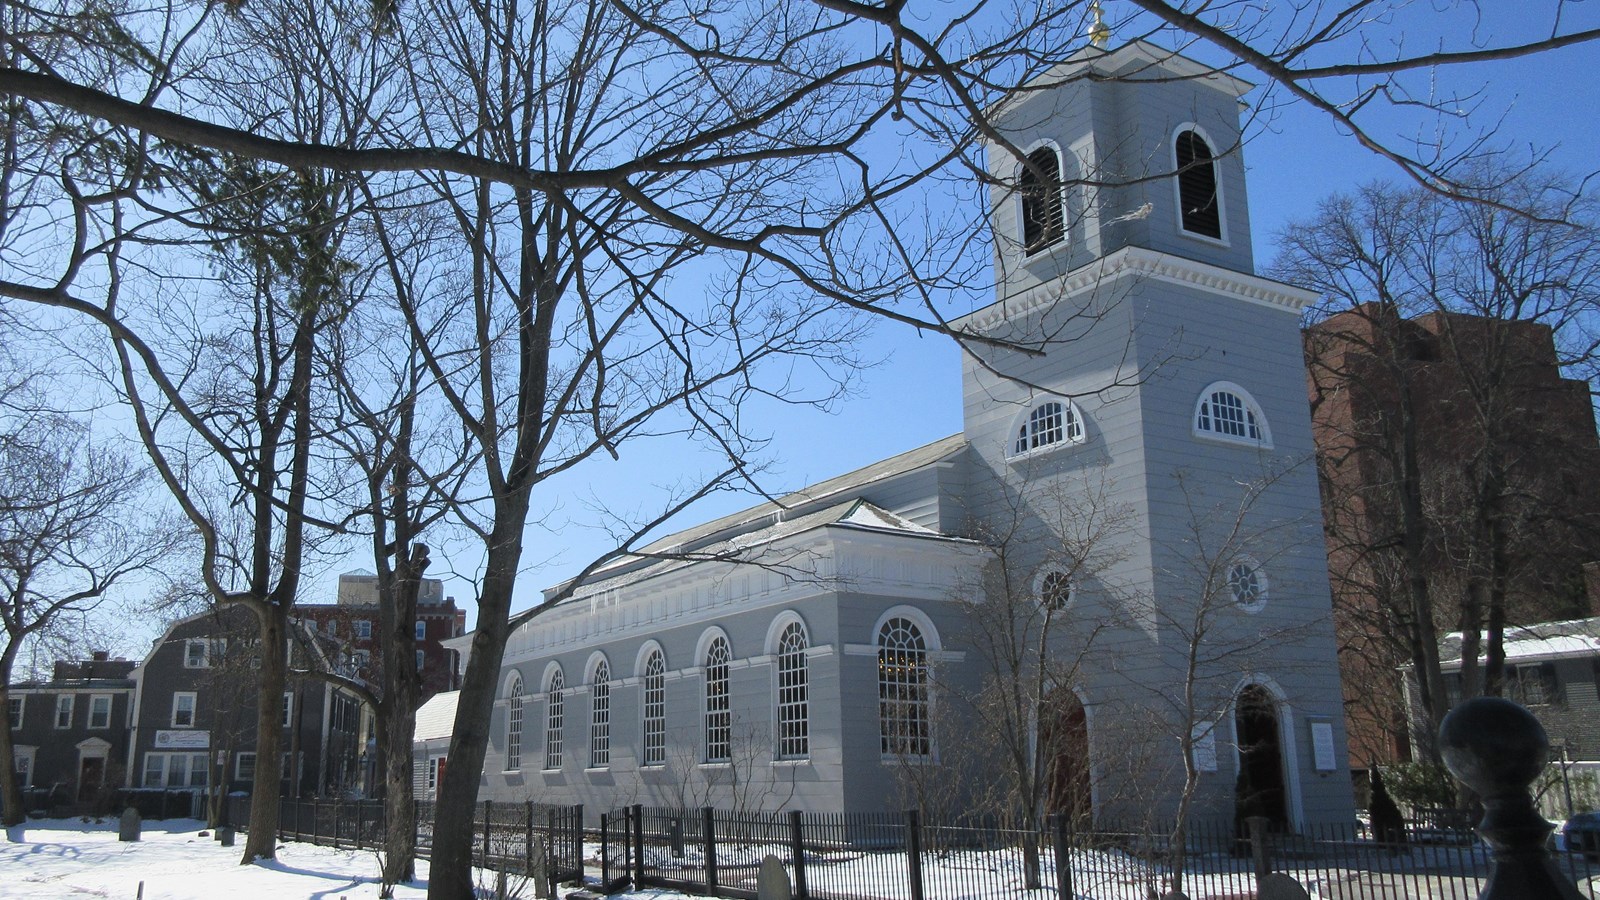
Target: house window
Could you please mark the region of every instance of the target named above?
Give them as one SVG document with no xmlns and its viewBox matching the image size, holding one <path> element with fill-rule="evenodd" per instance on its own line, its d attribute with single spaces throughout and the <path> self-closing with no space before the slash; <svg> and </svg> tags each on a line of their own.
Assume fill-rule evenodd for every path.
<svg viewBox="0 0 1600 900">
<path fill-rule="evenodd" d="M 196 693 L 192 692 L 174 692 L 171 721 L 172 727 L 179 728 L 193 727 L 195 723 Z"/>
<path fill-rule="evenodd" d="M 286 691 L 283 695 L 283 705 L 282 726 L 286 728 L 292 724 L 293 720 L 294 695 L 292 691 Z"/>
<path fill-rule="evenodd" d="M 884 622 L 877 637 L 879 674 L 881 752 L 886 757 L 930 758 L 932 745 L 929 713 L 928 654 L 922 631 L 909 619 L 897 617 Z"/>
<path fill-rule="evenodd" d="M 505 769 L 509 771 L 521 769 L 521 760 L 523 717 L 523 684 L 520 677 L 514 674 L 507 689 L 509 695 L 506 730 L 506 752 Z"/>
<path fill-rule="evenodd" d="M 591 683 L 591 725 L 590 768 L 601 768 L 609 765 L 610 736 L 609 679 L 609 667 L 603 658 L 595 667 Z"/>
<path fill-rule="evenodd" d="M 1267 603 L 1267 582 L 1264 574 L 1258 565 L 1248 560 L 1237 560 L 1230 565 L 1226 575 L 1227 585 L 1234 602 L 1247 612 L 1257 612 Z"/>
<path fill-rule="evenodd" d="M 731 654 L 726 639 L 719 636 L 712 641 L 705 658 L 705 720 L 706 761 L 713 763 L 727 762 L 731 760 L 731 708 L 729 664 Z"/>
<path fill-rule="evenodd" d="M 236 781 L 252 781 L 255 775 L 257 754 L 253 752 L 239 752 L 236 759 Z"/>
<path fill-rule="evenodd" d="M 1538 706 L 1559 703 L 1559 690 L 1553 664 L 1531 664 L 1507 667 L 1504 678 L 1505 688 L 1503 692 L 1508 698 L 1527 706 Z"/>
<path fill-rule="evenodd" d="M 209 668 L 208 641 L 201 639 L 190 639 L 185 642 L 185 659 L 184 664 L 185 668 Z"/>
<path fill-rule="evenodd" d="M 366 640 L 371 638 L 372 634 L 372 624 L 370 620 L 360 619 L 354 621 L 354 631 L 356 639 Z"/>
<path fill-rule="evenodd" d="M 1028 154 L 1018 179 L 1018 187 L 1022 200 L 1022 227 L 1025 252 L 1031 254 L 1063 241 L 1065 233 L 1065 223 L 1060 159 L 1051 147 L 1041 147 Z"/>
<path fill-rule="evenodd" d="M 1183 231 L 1221 240 L 1222 229 L 1216 172 L 1212 149 L 1195 130 L 1185 130 L 1178 135 L 1175 144 L 1176 173 L 1180 210 L 1180 223 Z"/>
<path fill-rule="evenodd" d="M 426 621 L 418 620 L 415 624 L 414 631 L 416 640 L 424 640 L 426 637 Z"/>
<path fill-rule="evenodd" d="M 809 752 L 808 673 L 806 652 L 808 644 L 804 628 L 799 622 L 792 622 L 784 628 L 779 640 L 777 658 L 777 692 L 779 757 L 791 759 L 804 758 Z"/>
<path fill-rule="evenodd" d="M 359 649 L 354 651 L 353 656 L 355 664 L 358 669 L 366 669 L 370 664 L 370 654 L 368 650 Z"/>
<path fill-rule="evenodd" d="M 91 699 L 89 715 L 89 729 L 105 729 L 110 727 L 112 704 L 112 695 L 93 695 Z"/>
<path fill-rule="evenodd" d="M 55 720 L 55 729 L 66 729 L 71 728 L 74 708 L 74 695 L 64 694 L 57 697 Z"/>
<path fill-rule="evenodd" d="M 330 620 L 327 624 L 327 633 L 331 636 L 338 636 L 338 620 Z"/>
<path fill-rule="evenodd" d="M 13 730 L 21 729 L 23 720 L 25 697 L 19 696 L 8 698 L 8 711 L 10 726 Z"/>
<path fill-rule="evenodd" d="M 158 753 L 146 753 L 146 764 L 142 781 L 143 787 L 164 787 L 166 755 Z"/>
<path fill-rule="evenodd" d="M 426 768 L 426 785 L 429 792 L 437 790 L 442 780 L 446 764 L 446 757 L 437 757 L 428 761 Z"/>
<path fill-rule="evenodd" d="M 660 766 L 665 764 L 665 698 L 664 657 L 660 650 L 653 650 L 648 658 L 643 679 L 643 765 L 648 766 Z"/>
<path fill-rule="evenodd" d="M 415 651 L 415 661 L 416 667 L 419 672 L 425 668 L 425 651 L 419 649 Z"/>
<path fill-rule="evenodd" d="M 548 692 L 545 758 L 544 769 L 561 769 L 563 762 L 563 740 L 564 698 L 562 692 L 564 685 L 563 674 L 558 670 L 553 674 Z"/>
<path fill-rule="evenodd" d="M 14 768 L 18 786 L 25 789 L 32 787 L 32 775 L 34 759 L 36 748 L 32 747 L 26 747 L 14 746 L 13 750 L 14 760 Z"/>
<path fill-rule="evenodd" d="M 1207 387 L 1202 393 L 1196 407 L 1193 430 L 1198 435 L 1267 448 L 1271 447 L 1270 432 L 1257 404 L 1242 388 L 1227 382 L 1220 382 Z"/>
<path fill-rule="evenodd" d="M 175 788 L 192 787 L 205 787 L 209 779 L 209 754 L 205 752 L 193 753 L 147 753 L 142 786 Z"/>
<path fill-rule="evenodd" d="M 1075 408 L 1069 403 L 1051 400 L 1039 404 L 1031 409 L 1018 428 L 1011 455 L 1020 455 L 1057 444 L 1082 442 L 1084 435 L 1083 426 Z"/>
</svg>

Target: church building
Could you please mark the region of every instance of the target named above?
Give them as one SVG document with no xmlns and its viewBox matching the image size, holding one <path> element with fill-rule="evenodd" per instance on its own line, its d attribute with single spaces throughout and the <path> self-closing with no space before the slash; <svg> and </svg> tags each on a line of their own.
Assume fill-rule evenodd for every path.
<svg viewBox="0 0 1600 900">
<path fill-rule="evenodd" d="M 1354 820 L 1298 318 L 1311 292 L 1255 276 L 1239 119 L 1248 82 L 1140 41 L 1111 49 L 1090 47 L 990 110 L 1002 143 L 988 144 L 996 299 L 953 324 L 992 339 L 963 347 L 963 432 L 769 502 L 668 536 L 586 578 L 561 605 L 512 621 L 481 792 L 484 799 L 584 804 L 590 816 L 628 804 L 852 813 L 971 802 L 1008 779 L 987 698 L 998 686 L 997 646 L 1021 647 L 1023 675 L 1044 697 L 1014 732 L 1035 737 L 1053 807 L 1111 822 L 1155 814 L 1230 822 L 1236 814 L 1266 815 L 1283 828 Z"/>
</svg>

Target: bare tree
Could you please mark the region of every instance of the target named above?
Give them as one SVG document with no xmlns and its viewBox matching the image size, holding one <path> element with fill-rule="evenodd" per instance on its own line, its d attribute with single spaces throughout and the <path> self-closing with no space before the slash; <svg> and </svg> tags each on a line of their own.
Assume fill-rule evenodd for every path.
<svg viewBox="0 0 1600 900">
<path fill-rule="evenodd" d="M 5 628 L 0 655 L 0 703 L 9 702 L 8 689 L 18 656 L 28 644 L 76 622 L 108 599 L 111 593 L 163 561 L 185 538 L 181 531 L 160 529 L 139 507 L 149 472 L 129 458 L 97 443 L 86 426 L 65 415 L 39 408 L 39 396 L 24 382 L 10 384 L 0 395 L 0 566 L 0 623 Z M 3 776 L 3 825 L 22 822 L 25 808 L 15 779 Z M 14 771 L 12 739 L 9 722 L 0 729 L 0 773 Z"/>
<path fill-rule="evenodd" d="M 1509 183 L 1493 194 L 1502 204 L 1531 211 L 1534 217 L 1511 215 L 1496 207 L 1450 202 L 1425 191 L 1378 184 L 1327 201 L 1313 219 L 1288 229 L 1275 268 L 1279 277 L 1316 288 L 1324 297 L 1306 341 L 1330 549 L 1347 665 L 1395 686 L 1357 705 L 1377 733 L 1408 730 L 1394 673 L 1403 662 L 1415 673 L 1423 719 L 1415 729 L 1418 747 L 1433 758 L 1431 736 L 1450 705 L 1437 650 L 1443 632 L 1463 633 L 1462 696 L 1499 693 L 1504 670 L 1503 630 L 1510 624 L 1577 615 L 1586 607 L 1582 566 L 1600 556 L 1592 521 L 1594 502 L 1580 479 L 1559 477 L 1600 456 L 1585 383 L 1558 377 L 1558 367 L 1587 377 L 1597 360 L 1592 317 L 1600 292 L 1600 243 L 1591 200 L 1566 180 L 1533 172 Z M 1391 748 L 1373 747 L 1377 759 Z"/>
</svg>

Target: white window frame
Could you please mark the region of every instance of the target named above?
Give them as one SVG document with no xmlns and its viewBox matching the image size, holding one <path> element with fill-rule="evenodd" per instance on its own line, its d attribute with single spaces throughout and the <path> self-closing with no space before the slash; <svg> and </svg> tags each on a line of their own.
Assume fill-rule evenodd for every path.
<svg viewBox="0 0 1600 900">
<path fill-rule="evenodd" d="M 210 649 L 209 642 L 204 639 L 186 639 L 184 646 L 184 669 L 198 669 L 210 667 Z"/>
<path fill-rule="evenodd" d="M 777 755 L 780 760 L 797 760 L 809 758 L 809 678 L 808 653 L 810 647 L 809 636 L 803 623 L 796 618 L 785 624 L 779 635 L 775 652 L 775 690 Z"/>
<path fill-rule="evenodd" d="M 420 641 L 427 639 L 427 626 L 425 620 L 419 619 L 415 622 L 414 629 L 414 635 L 416 640 Z"/>
<path fill-rule="evenodd" d="M 22 726 L 25 716 L 27 695 L 15 695 L 8 698 L 8 718 L 13 731 L 19 730 Z"/>
<path fill-rule="evenodd" d="M 610 766 L 611 733 L 610 674 L 608 661 L 602 657 L 593 664 L 590 682 L 590 755 L 588 769 L 604 769 Z"/>
<path fill-rule="evenodd" d="M 36 757 L 37 746 L 13 745 L 13 769 L 17 776 L 18 786 L 24 789 L 31 788 Z"/>
<path fill-rule="evenodd" d="M 358 619 L 353 622 L 354 634 L 354 638 L 362 640 L 370 640 L 372 636 L 372 624 L 371 620 L 365 619 Z"/>
<path fill-rule="evenodd" d="M 53 722 L 55 730 L 63 730 L 72 728 L 72 721 L 75 714 L 75 696 L 69 693 L 57 695 Z"/>
<path fill-rule="evenodd" d="M 1024 259 L 1031 260 L 1049 255 L 1057 249 L 1068 246 L 1071 241 L 1071 211 L 1067 190 L 1066 159 L 1067 155 L 1059 145 L 1047 139 L 1030 146 L 1017 161 L 1014 178 L 1016 198 L 1014 207 L 1017 226 L 1016 239 Z M 1052 152 L 1056 160 L 1056 172 L 1057 200 L 1060 212 L 1060 235 L 1056 240 L 1042 243 L 1036 247 L 1029 247 L 1027 240 L 1027 200 L 1022 180 L 1028 172 L 1026 158 L 1046 148 Z"/>
<path fill-rule="evenodd" d="M 719 634 L 709 642 L 702 660 L 704 677 L 703 704 L 703 731 L 705 748 L 704 761 L 709 764 L 730 764 L 732 757 L 731 736 L 731 645 L 725 636 Z"/>
<path fill-rule="evenodd" d="M 1183 237 L 1225 247 L 1231 246 L 1229 237 L 1226 194 L 1223 184 L 1216 143 L 1202 126 L 1192 121 L 1178 125 L 1171 133 L 1168 144 L 1173 173 L 1172 177 L 1176 232 Z M 1218 222 L 1218 235 L 1214 236 L 1190 230 L 1185 227 L 1183 217 L 1183 199 L 1177 154 L 1178 140 L 1186 132 L 1192 132 L 1205 143 L 1210 156 Z"/>
<path fill-rule="evenodd" d="M 1238 384 L 1228 381 L 1218 381 L 1207 385 L 1196 400 L 1190 418 L 1193 435 L 1198 438 L 1235 445 L 1269 450 L 1273 448 L 1270 426 L 1259 404 L 1250 393 Z M 1239 425 L 1246 433 L 1238 436 L 1217 428 L 1219 422 L 1232 421 L 1231 416 L 1218 416 L 1214 399 L 1218 394 L 1230 394 L 1241 403 L 1244 419 Z M 1252 423 L 1260 435 L 1253 439 L 1248 433 Z"/>
<path fill-rule="evenodd" d="M 1076 596 L 1078 586 L 1072 575 L 1059 566 L 1046 566 L 1037 573 L 1033 586 L 1033 593 L 1041 608 L 1053 613 L 1063 612 L 1071 606 Z M 1052 595 L 1058 590 L 1065 593 L 1058 602 L 1052 602 Z"/>
<path fill-rule="evenodd" d="M 1014 420 L 1007 437 L 1006 452 L 1007 459 L 1018 460 L 1053 452 L 1066 448 L 1083 444 L 1086 439 L 1086 426 L 1082 410 L 1069 399 L 1055 396 L 1042 397 L 1020 413 Z M 1042 443 L 1038 443 L 1038 435 L 1046 429 L 1035 429 L 1035 419 L 1046 411 L 1052 404 L 1060 407 L 1059 438 Z"/>
<path fill-rule="evenodd" d="M 426 660 L 426 655 L 424 650 L 418 649 L 415 653 L 416 669 L 420 672 L 425 668 Z"/>
<path fill-rule="evenodd" d="M 663 767 L 666 762 L 665 662 L 663 652 L 658 648 L 653 648 L 647 656 L 641 680 L 642 740 L 642 765 L 646 767 Z"/>
<path fill-rule="evenodd" d="M 294 691 L 285 691 L 283 694 L 283 706 L 282 727 L 288 728 L 293 724 L 294 708 Z"/>
<path fill-rule="evenodd" d="M 234 779 L 238 781 L 253 781 L 257 763 L 257 754 L 253 751 L 241 751 L 236 754 L 235 762 Z M 248 760 L 248 767 L 245 765 Z"/>
<path fill-rule="evenodd" d="M 522 679 L 520 674 L 513 672 L 508 680 L 506 691 L 507 697 L 507 714 L 506 721 L 504 770 L 509 771 L 519 771 L 521 767 L 523 721 L 525 700 Z"/>
<path fill-rule="evenodd" d="M 111 727 L 114 704 L 113 694 L 95 694 L 91 695 L 88 722 L 88 728 L 92 730 L 105 730 Z M 97 707 L 103 702 L 104 706 L 103 713 L 103 721 L 96 725 Z"/>
<path fill-rule="evenodd" d="M 191 728 L 196 727 L 198 705 L 196 692 L 187 692 L 179 691 L 173 693 L 170 724 L 172 728 Z M 188 707 L 189 721 L 185 723 L 179 723 L 179 714 L 182 709 L 182 698 L 187 698 L 189 702 Z"/>
<path fill-rule="evenodd" d="M 561 669 L 556 669 L 551 675 L 547 695 L 544 760 L 543 767 L 547 772 L 562 769 L 564 758 L 564 737 L 565 699 L 563 694 L 564 678 Z"/>
<path fill-rule="evenodd" d="M 1254 558 L 1247 555 L 1242 555 L 1230 561 L 1223 573 L 1225 587 L 1229 598 L 1239 609 L 1252 614 L 1257 613 L 1265 608 L 1270 598 L 1270 583 L 1262 565 Z M 1253 595 L 1245 596 L 1243 587 L 1239 582 L 1242 578 L 1239 570 L 1247 570 L 1254 587 Z"/>
<path fill-rule="evenodd" d="M 932 726 L 932 682 L 930 667 L 933 643 L 922 622 L 911 616 L 897 615 L 887 617 L 873 634 L 878 664 L 880 752 L 883 761 L 930 760 L 934 759 L 934 742 Z M 907 646 L 907 640 L 895 636 L 899 631 L 915 639 L 916 646 Z"/>
</svg>

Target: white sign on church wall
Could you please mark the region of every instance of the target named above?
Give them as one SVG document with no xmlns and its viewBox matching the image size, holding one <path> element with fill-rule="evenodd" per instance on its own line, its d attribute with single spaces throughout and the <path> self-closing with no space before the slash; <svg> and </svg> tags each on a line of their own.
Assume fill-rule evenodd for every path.
<svg viewBox="0 0 1600 900">
<path fill-rule="evenodd" d="M 154 739 L 155 747 L 160 750 L 177 749 L 209 749 L 209 731 L 203 730 L 156 730 Z"/>
</svg>

